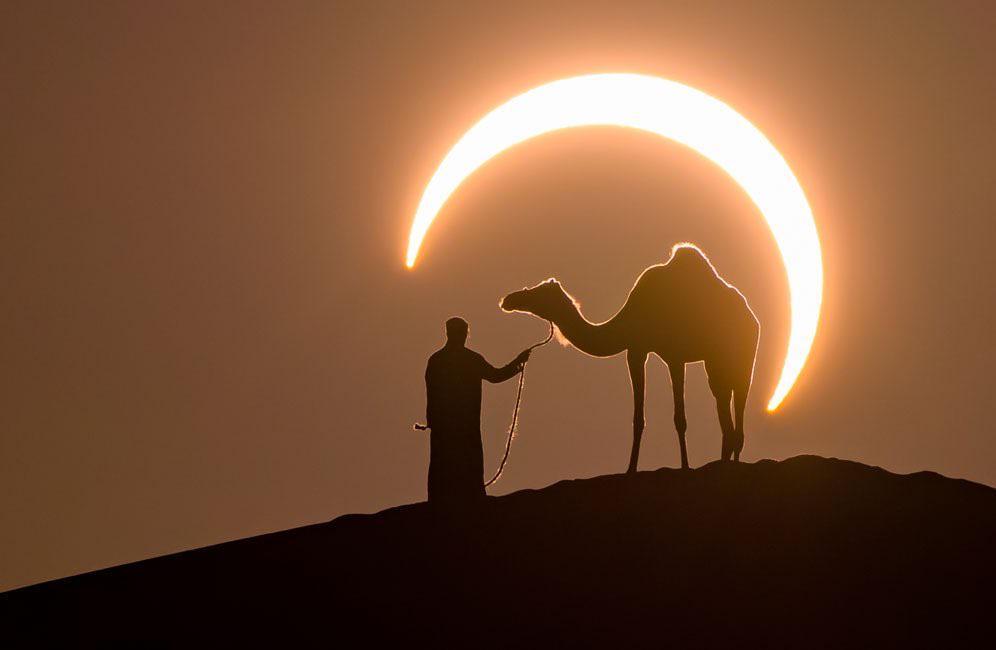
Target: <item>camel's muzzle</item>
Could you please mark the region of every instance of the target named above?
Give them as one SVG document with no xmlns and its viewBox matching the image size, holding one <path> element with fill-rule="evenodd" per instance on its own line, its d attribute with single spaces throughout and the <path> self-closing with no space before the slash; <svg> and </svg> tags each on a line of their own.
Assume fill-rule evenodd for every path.
<svg viewBox="0 0 996 650">
<path fill-rule="evenodd" d="M 516 311 L 520 306 L 519 301 L 517 299 L 516 292 L 505 296 L 499 303 L 502 310 L 507 312 Z"/>
</svg>

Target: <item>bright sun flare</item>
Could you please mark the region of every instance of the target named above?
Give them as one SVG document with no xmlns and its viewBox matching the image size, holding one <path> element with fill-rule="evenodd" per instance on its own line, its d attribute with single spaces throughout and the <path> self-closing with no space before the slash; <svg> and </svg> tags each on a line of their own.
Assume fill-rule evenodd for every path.
<svg viewBox="0 0 996 650">
<path fill-rule="evenodd" d="M 787 395 L 802 370 L 815 337 L 821 308 L 823 277 L 820 245 L 812 213 L 800 185 L 782 156 L 757 128 L 726 104 L 691 87 L 656 77 L 634 74 L 594 74 L 555 81 L 533 89 L 506 102 L 481 119 L 448 152 L 425 189 L 411 227 L 406 264 L 413 267 L 422 242 L 437 213 L 460 184 L 486 161 L 513 145 L 548 132 L 576 126 L 616 126 L 633 128 L 655 133 L 692 148 L 724 169 L 745 191 L 760 210 L 774 236 L 786 268 L 791 299 L 791 331 L 781 375 L 767 408 L 773 412 Z"/>
</svg>

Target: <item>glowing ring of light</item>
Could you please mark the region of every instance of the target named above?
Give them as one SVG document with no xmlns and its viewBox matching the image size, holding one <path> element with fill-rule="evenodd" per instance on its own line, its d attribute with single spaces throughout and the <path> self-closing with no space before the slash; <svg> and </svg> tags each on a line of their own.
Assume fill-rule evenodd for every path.
<svg viewBox="0 0 996 650">
<path fill-rule="evenodd" d="M 823 276 L 820 244 L 814 220 L 803 190 L 783 157 L 758 129 L 726 104 L 696 89 L 669 80 L 643 75 L 622 73 L 585 75 L 551 82 L 514 97 L 485 116 L 466 133 L 447 154 L 426 187 L 413 219 L 405 263 L 410 269 L 414 265 L 421 243 L 436 215 L 457 187 L 486 161 L 515 144 L 551 131 L 580 126 L 618 126 L 645 130 L 689 146 L 721 167 L 742 187 L 762 213 L 776 241 L 787 272 L 791 304 L 791 330 L 781 375 L 767 407 L 770 412 L 776 409 L 789 392 L 805 364 L 816 333 L 821 308 Z"/>
</svg>

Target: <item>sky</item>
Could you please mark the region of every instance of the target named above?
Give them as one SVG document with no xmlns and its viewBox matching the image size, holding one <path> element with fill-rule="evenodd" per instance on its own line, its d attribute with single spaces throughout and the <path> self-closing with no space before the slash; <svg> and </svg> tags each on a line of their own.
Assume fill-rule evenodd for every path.
<svg viewBox="0 0 996 650">
<path fill-rule="evenodd" d="M 424 418 L 423 364 L 443 342 L 443 320 L 457 314 L 471 322 L 469 345 L 499 365 L 545 335 L 545 323 L 497 308 L 500 296 L 555 275 L 593 321 L 611 317 L 644 267 L 664 261 L 674 242 L 695 241 L 749 301 L 762 326 L 743 461 L 811 454 L 851 459 L 902 473 L 928 470 L 996 486 L 996 443 L 990 416 L 994 305 L 992 149 L 996 143 L 995 11 L 985 3 L 253 3 L 16 3 L 0 8 L 0 219 L 0 590 L 168 553 L 424 500 L 429 439 L 410 425 Z M 541 83 L 578 74 L 622 71 L 658 75 L 708 92 L 744 115 L 781 151 L 807 194 L 821 238 L 825 276 L 823 314 L 808 364 L 781 409 L 764 413 L 784 356 L 789 320 L 787 279 L 776 245 L 755 206 L 723 171 L 691 150 L 654 135 L 602 126 L 549 134 L 507 150 L 468 179 L 439 214 L 413 271 L 403 267 L 408 228 L 425 184 L 451 145 L 489 109 Z M 625 470 L 631 445 L 631 396 L 624 356 L 598 360 L 553 343 L 533 353 L 527 372 L 518 436 L 496 494 Z M 663 363 L 651 361 L 640 470 L 679 464 L 668 380 Z M 696 467 L 719 457 L 720 433 L 703 370 L 690 366 L 687 384 L 689 461 Z M 515 381 L 484 388 L 485 471 L 497 466 L 515 395 Z"/>
</svg>

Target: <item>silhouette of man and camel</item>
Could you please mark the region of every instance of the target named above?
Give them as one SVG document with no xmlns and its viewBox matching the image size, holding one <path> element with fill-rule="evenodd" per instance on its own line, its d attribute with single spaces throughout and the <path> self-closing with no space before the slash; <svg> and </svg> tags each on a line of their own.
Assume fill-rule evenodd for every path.
<svg viewBox="0 0 996 650">
<path fill-rule="evenodd" d="M 645 365 L 650 354 L 655 354 L 668 365 L 674 400 L 674 422 L 678 436 L 682 468 L 689 468 L 685 435 L 687 427 L 684 399 L 685 363 L 704 362 L 722 431 L 721 460 L 738 461 L 744 445 L 744 411 L 751 384 L 759 335 L 759 323 L 743 295 L 719 275 L 706 255 L 696 245 L 684 243 L 675 245 L 667 262 L 649 267 L 639 276 L 622 307 L 607 321 L 595 325 L 583 317 L 578 304 L 555 279 L 508 294 L 499 302 L 503 311 L 528 313 L 548 321 L 578 350 L 594 357 L 609 357 L 626 351 L 633 396 L 633 442 L 627 472 L 636 472 L 644 425 Z M 430 502 L 467 502 L 485 496 L 480 419 L 482 379 L 494 383 L 506 381 L 522 371 L 532 348 L 523 351 L 508 365 L 496 369 L 479 354 L 465 347 L 469 325 L 460 317 L 446 321 L 447 344 L 430 357 L 425 375 L 427 394 L 427 427 L 431 431 L 428 493 Z"/>
</svg>

